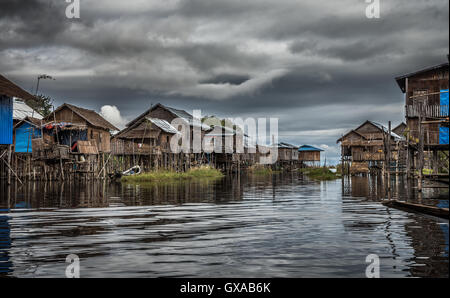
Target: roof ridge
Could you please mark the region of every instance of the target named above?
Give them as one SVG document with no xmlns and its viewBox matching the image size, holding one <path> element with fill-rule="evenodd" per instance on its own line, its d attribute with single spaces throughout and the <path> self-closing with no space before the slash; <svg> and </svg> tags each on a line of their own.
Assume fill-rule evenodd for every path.
<svg viewBox="0 0 450 298">
<path fill-rule="evenodd" d="M 66 107 L 70 109 L 87 122 L 94 126 L 95 126 L 112 130 L 120 130 L 112 124 L 97 112 L 94 110 L 87 109 L 68 103 L 64 103 L 64 104 L 58 107 L 55 111 L 55 112 L 60 110 L 64 107 Z M 94 113 L 91 115 L 86 115 L 82 113 Z M 95 117 L 98 119 L 92 119 L 88 116 Z"/>
</svg>

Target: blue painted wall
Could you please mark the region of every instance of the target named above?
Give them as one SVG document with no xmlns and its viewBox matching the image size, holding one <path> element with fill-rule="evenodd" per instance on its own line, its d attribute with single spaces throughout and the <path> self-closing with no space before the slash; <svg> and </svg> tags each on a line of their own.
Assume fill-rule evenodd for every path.
<svg viewBox="0 0 450 298">
<path fill-rule="evenodd" d="M 0 145 L 7 145 L 12 144 L 13 140 L 13 102 L 12 98 L 0 96 Z"/>
<path fill-rule="evenodd" d="M 15 152 L 24 153 L 31 153 L 32 151 L 32 138 L 35 138 L 40 137 L 41 134 L 39 129 L 34 128 L 36 129 L 33 130 L 33 126 L 29 123 L 25 122 L 15 128 Z"/>
</svg>

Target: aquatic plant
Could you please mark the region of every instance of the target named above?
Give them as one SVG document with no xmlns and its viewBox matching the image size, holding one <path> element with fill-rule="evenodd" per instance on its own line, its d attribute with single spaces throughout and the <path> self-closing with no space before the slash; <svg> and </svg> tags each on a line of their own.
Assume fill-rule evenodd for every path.
<svg viewBox="0 0 450 298">
<path fill-rule="evenodd" d="M 298 171 L 304 174 L 310 178 L 316 180 L 334 180 L 340 178 L 340 176 L 338 173 L 334 173 L 329 170 L 329 168 L 325 167 L 322 167 L 318 168 L 302 168 Z"/>
<path fill-rule="evenodd" d="M 279 172 L 280 171 L 274 170 L 271 169 L 273 168 L 263 166 L 261 165 L 253 165 L 248 168 L 248 171 L 250 174 L 263 176 L 264 175 L 271 175 Z"/>
<path fill-rule="evenodd" d="M 185 172 L 179 172 L 167 170 L 158 170 L 150 172 L 143 173 L 138 175 L 128 176 L 124 176 L 120 179 L 125 182 L 140 182 L 161 181 L 165 181 L 187 179 L 214 179 L 221 178 L 224 176 L 222 172 L 216 169 L 209 166 L 201 166 L 199 167 L 192 168 Z"/>
</svg>

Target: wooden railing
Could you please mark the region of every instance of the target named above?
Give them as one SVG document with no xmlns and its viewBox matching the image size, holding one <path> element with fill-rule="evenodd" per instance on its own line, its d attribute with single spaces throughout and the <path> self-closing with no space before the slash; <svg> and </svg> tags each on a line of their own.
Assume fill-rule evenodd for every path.
<svg viewBox="0 0 450 298">
<path fill-rule="evenodd" d="M 417 104 L 415 105 L 406 105 L 406 117 L 418 117 L 420 114 L 423 117 L 440 118 L 449 116 L 449 111 L 448 113 L 449 106 L 447 105 L 426 105 L 422 106 Z"/>
<path fill-rule="evenodd" d="M 384 153 L 376 152 L 372 153 L 368 152 L 353 152 L 352 156 L 352 160 L 355 161 L 379 161 L 384 160 L 385 156 L 384 157 Z"/>
</svg>

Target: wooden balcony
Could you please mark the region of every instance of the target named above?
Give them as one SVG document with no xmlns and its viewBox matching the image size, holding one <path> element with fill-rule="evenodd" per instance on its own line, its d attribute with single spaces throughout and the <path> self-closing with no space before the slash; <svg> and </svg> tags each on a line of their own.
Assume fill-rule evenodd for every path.
<svg viewBox="0 0 450 298">
<path fill-rule="evenodd" d="M 352 156 L 352 160 L 355 161 L 381 161 L 385 159 L 384 153 L 380 152 L 373 152 L 375 153 L 367 152 L 353 152 Z"/>
<path fill-rule="evenodd" d="M 406 110 L 406 117 L 408 118 L 419 117 L 419 115 L 422 115 L 422 117 L 427 118 L 444 118 L 449 116 L 449 111 L 448 113 L 449 106 L 447 105 L 427 105 L 423 106 L 417 105 L 407 105 L 405 106 Z"/>
</svg>

